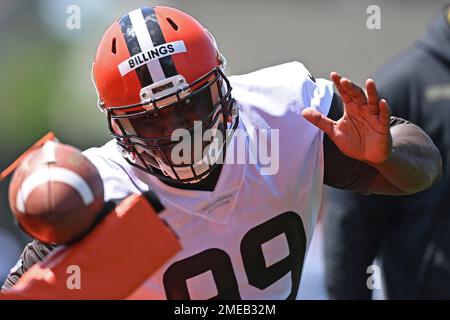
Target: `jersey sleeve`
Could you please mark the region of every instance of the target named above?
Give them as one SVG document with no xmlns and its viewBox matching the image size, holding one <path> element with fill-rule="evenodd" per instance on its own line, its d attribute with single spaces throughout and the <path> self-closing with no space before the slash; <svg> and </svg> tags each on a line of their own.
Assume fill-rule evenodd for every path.
<svg viewBox="0 0 450 320">
<path fill-rule="evenodd" d="M 330 108 L 333 97 L 333 84 L 328 80 L 322 78 L 316 79 L 314 77 L 306 68 L 302 63 L 298 63 L 299 72 L 301 79 L 302 87 L 300 88 L 302 105 L 305 109 L 306 108 L 310 107 L 315 109 L 325 115 L 329 113 Z"/>
<path fill-rule="evenodd" d="M 97 169 L 102 179 L 104 188 L 104 200 L 106 202 L 112 199 L 122 199 L 133 193 L 141 193 L 141 191 L 134 181 L 125 167 L 119 148 L 114 139 L 100 148 L 91 148 L 82 152 L 94 165 Z"/>
<path fill-rule="evenodd" d="M 243 109 L 242 111 L 251 115 L 252 112 L 266 113 L 275 118 L 289 117 L 294 116 L 302 120 L 301 111 L 305 108 L 311 107 L 316 109 L 324 115 L 328 114 L 333 95 L 333 86 L 331 82 L 325 79 L 315 79 L 302 63 L 295 61 L 263 69 L 243 75 L 229 77 L 233 90 L 233 95 L 239 102 Z"/>
</svg>

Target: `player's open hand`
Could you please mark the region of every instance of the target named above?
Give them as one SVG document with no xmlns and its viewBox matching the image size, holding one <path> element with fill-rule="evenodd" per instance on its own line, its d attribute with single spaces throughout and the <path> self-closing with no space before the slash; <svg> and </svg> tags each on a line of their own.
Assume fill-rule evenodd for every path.
<svg viewBox="0 0 450 320">
<path fill-rule="evenodd" d="M 340 150 L 349 157 L 359 160 L 375 164 L 380 164 L 387 160 L 390 156 L 392 148 L 392 138 L 390 132 L 390 111 L 386 101 L 379 98 L 374 81 L 371 79 L 366 80 L 366 94 L 363 89 L 356 85 L 348 79 L 341 77 L 337 72 L 332 72 L 330 76 L 335 85 L 344 104 L 344 114 L 342 118 L 337 121 L 332 120 L 312 108 L 305 109 L 302 114 L 309 121 L 324 131 Z"/>
</svg>

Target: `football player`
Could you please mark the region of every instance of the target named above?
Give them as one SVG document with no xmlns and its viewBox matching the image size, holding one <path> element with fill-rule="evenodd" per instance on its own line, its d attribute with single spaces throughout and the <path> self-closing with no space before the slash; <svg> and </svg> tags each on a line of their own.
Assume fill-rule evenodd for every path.
<svg viewBox="0 0 450 320">
<path fill-rule="evenodd" d="M 102 147 L 89 149 L 83 153 L 96 165 L 103 179 L 106 199 L 125 197 L 129 194 L 155 190 L 166 209 L 160 214 L 180 238 L 183 249 L 146 282 L 129 298 L 169 299 L 297 299 L 303 263 L 310 243 L 320 205 L 323 185 L 364 193 L 407 194 L 426 189 L 439 179 L 441 171 L 440 154 L 428 136 L 414 124 L 391 116 L 387 102 L 379 98 L 373 80 L 366 80 L 365 91 L 337 73 L 331 73 L 331 80 L 315 79 L 300 62 L 292 62 L 229 78 L 224 75 L 225 62 L 211 34 L 192 17 L 174 8 L 156 6 L 133 10 L 114 22 L 101 39 L 95 58 L 92 72 L 99 99 L 98 105 L 105 114 L 113 139 Z M 263 145 L 269 145 L 278 161 L 271 172 L 259 151 Z M 25 253 L 24 257 L 42 257 L 48 250 L 33 244 L 27 249 L 36 251 L 35 255 Z M 24 270 L 17 268 L 10 277 L 18 277 Z M 200 146 L 200 154 L 193 149 Z"/>
</svg>

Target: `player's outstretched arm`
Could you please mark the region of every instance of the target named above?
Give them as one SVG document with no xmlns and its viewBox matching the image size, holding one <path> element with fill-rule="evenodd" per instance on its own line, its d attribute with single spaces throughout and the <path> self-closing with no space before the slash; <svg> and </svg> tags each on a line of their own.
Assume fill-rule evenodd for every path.
<svg viewBox="0 0 450 320">
<path fill-rule="evenodd" d="M 344 115 L 337 121 L 328 118 L 312 108 L 305 109 L 302 114 L 306 119 L 324 131 L 337 147 L 347 156 L 367 163 L 377 169 L 379 173 L 372 184 L 370 192 L 374 193 L 398 195 L 415 193 L 431 187 L 440 177 L 442 168 L 440 153 L 430 138 L 416 125 L 409 123 L 400 124 L 390 128 L 390 112 L 387 102 L 379 97 L 374 81 L 369 78 L 366 82 L 366 92 L 361 88 L 335 72 L 331 72 L 331 77 L 344 104 Z"/>
</svg>

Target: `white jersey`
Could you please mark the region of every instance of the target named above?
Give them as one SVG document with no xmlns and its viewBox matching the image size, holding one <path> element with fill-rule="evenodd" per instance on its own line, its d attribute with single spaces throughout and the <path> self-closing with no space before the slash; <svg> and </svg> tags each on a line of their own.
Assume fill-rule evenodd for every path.
<svg viewBox="0 0 450 320">
<path fill-rule="evenodd" d="M 119 148 L 113 140 L 99 148 L 91 148 L 83 153 L 97 166 L 103 179 L 106 199 L 125 197 L 131 193 L 154 190 L 165 207 L 161 216 L 178 235 L 183 249 L 144 283 L 130 298 L 168 299 L 207 299 L 211 297 L 253 299 L 293 299 L 297 298 L 303 263 L 313 232 L 320 205 L 323 186 L 323 135 L 320 130 L 305 120 L 300 114 L 305 107 L 313 107 L 326 115 L 329 110 L 333 93 L 332 83 L 323 79 L 315 80 L 301 63 L 293 62 L 229 78 L 233 88 L 233 97 L 238 101 L 240 121 L 239 126 L 249 136 L 244 145 L 251 157 L 258 158 L 252 145 L 258 134 L 267 133 L 267 141 L 275 143 L 276 134 L 269 134 L 269 129 L 279 129 L 279 161 L 277 170 L 268 174 L 260 160 L 255 163 L 237 164 L 230 160 L 233 152 L 228 152 L 236 143 L 236 135 L 231 141 L 217 185 L 213 192 L 181 189 L 168 186 L 156 178 L 128 164 L 122 157 Z"/>
</svg>

